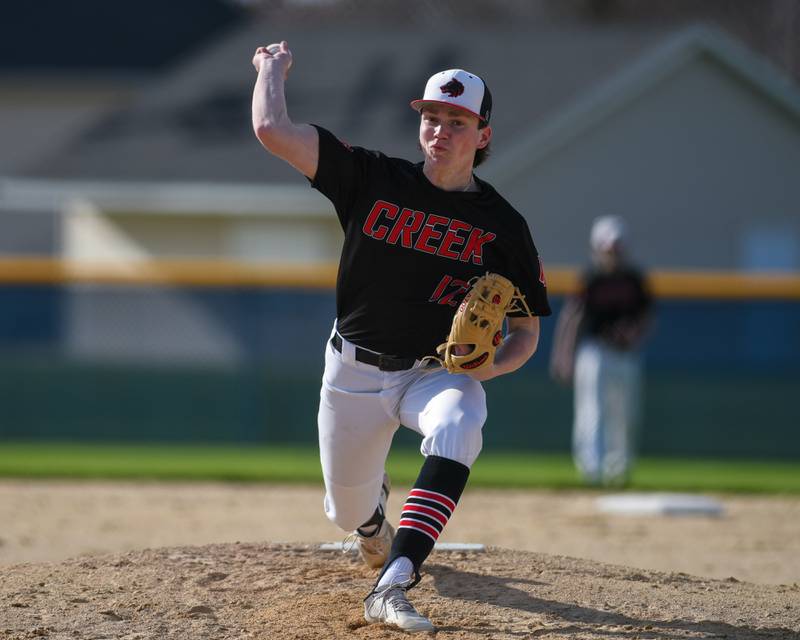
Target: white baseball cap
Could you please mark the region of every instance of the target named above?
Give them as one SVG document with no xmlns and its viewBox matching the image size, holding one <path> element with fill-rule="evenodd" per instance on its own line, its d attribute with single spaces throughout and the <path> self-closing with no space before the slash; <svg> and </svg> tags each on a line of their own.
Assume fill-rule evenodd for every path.
<svg viewBox="0 0 800 640">
<path fill-rule="evenodd" d="M 590 240 L 590 244 L 593 249 L 599 251 L 607 251 L 623 240 L 626 234 L 626 226 L 624 221 L 620 216 L 608 215 L 596 218 L 591 229 Z"/>
<path fill-rule="evenodd" d="M 427 103 L 446 104 L 463 109 L 476 116 L 488 124 L 491 115 L 492 103 L 491 93 L 485 83 L 479 76 L 460 69 L 451 69 L 434 74 L 427 82 L 424 93 L 423 98 L 414 100 L 410 103 L 411 107 L 418 111 Z"/>
</svg>

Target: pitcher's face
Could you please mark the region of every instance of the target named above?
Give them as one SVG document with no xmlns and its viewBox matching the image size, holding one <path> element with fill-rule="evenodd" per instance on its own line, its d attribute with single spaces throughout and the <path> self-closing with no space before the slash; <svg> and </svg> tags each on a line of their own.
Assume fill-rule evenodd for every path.
<svg viewBox="0 0 800 640">
<path fill-rule="evenodd" d="M 464 110 L 436 104 L 426 104 L 421 111 L 419 141 L 427 162 L 450 164 L 457 166 L 467 164 L 471 166 L 477 150 L 488 145 L 491 135 L 491 127 L 478 128 L 479 118 Z"/>
</svg>

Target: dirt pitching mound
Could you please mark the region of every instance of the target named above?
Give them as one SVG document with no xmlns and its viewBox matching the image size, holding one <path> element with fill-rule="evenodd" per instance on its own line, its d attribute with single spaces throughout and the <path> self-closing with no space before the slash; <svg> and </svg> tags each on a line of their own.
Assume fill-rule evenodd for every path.
<svg viewBox="0 0 800 640">
<path fill-rule="evenodd" d="M 231 544 L 157 549 L 71 560 L 60 563 L 19 564 L 5 567 L 0 585 L 0 639 L 194 639 L 299 639 L 402 638 L 402 631 L 362 622 L 362 601 L 376 577 L 355 557 L 302 544 Z M 800 638 L 799 585 L 764 585 L 645 571 L 558 556 L 491 548 L 479 553 L 435 551 L 426 565 L 423 581 L 412 593 L 412 601 L 438 626 L 438 639 L 613 638 L 666 640 L 680 638 Z"/>
</svg>

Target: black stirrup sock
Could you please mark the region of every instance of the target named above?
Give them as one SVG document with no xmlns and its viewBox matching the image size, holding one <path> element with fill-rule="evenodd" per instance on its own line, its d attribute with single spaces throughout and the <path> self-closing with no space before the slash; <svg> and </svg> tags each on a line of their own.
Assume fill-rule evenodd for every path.
<svg viewBox="0 0 800 640">
<path fill-rule="evenodd" d="M 411 586 L 417 584 L 420 578 L 419 569 L 433 549 L 435 543 L 451 516 L 466 485 L 470 471 L 468 467 L 458 462 L 445 458 L 431 455 L 426 458 L 417 480 L 404 505 L 390 553 L 381 575 L 391 564 L 395 558 L 406 556 L 412 561 L 415 571 L 414 582 Z"/>
</svg>

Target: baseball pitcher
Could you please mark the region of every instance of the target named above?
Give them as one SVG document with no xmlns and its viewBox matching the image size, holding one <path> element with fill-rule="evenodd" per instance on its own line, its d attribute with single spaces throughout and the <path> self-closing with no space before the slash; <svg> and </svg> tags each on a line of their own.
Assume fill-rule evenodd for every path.
<svg viewBox="0 0 800 640">
<path fill-rule="evenodd" d="M 543 269 L 525 219 L 487 183 L 472 172 L 486 156 L 491 139 L 492 98 L 486 83 L 477 75 L 455 68 L 437 73 L 428 80 L 422 97 L 410 103 L 420 115 L 418 138 L 424 161 L 416 163 L 346 144 L 321 126 L 293 123 L 287 112 L 284 89 L 293 60 L 286 42 L 257 48 L 253 60 L 257 75 L 252 105 L 253 127 L 258 140 L 271 153 L 291 164 L 333 203 L 345 237 L 336 285 L 336 318 L 326 349 L 318 419 L 320 454 L 325 486 L 324 510 L 329 519 L 351 535 L 367 565 L 382 571 L 365 601 L 365 620 L 395 625 L 406 631 L 431 631 L 435 627 L 408 602 L 407 591 L 419 582 L 421 567 L 456 508 L 482 444 L 482 428 L 488 412 L 481 382 L 517 370 L 536 352 L 539 335 L 539 316 L 550 315 Z M 423 461 L 418 477 L 405 502 L 395 530 L 385 513 L 390 486 L 384 467 L 394 433 L 402 425 L 420 434 Z"/>
</svg>

